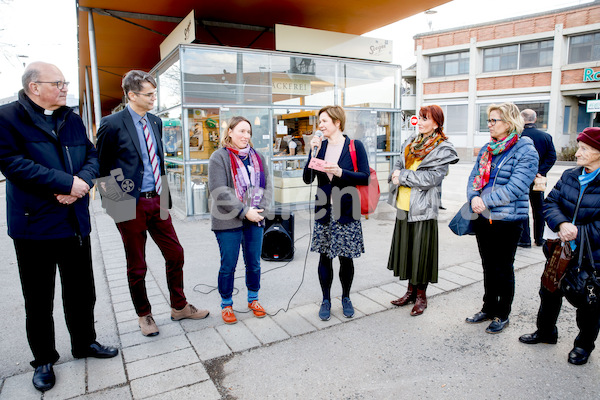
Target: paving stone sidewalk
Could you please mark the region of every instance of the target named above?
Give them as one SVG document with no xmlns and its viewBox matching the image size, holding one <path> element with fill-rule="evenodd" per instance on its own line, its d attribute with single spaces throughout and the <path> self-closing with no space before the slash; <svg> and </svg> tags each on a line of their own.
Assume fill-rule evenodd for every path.
<svg viewBox="0 0 600 400">
<path fill-rule="evenodd" d="M 125 256 L 120 236 L 112 220 L 100 206 L 98 198 L 92 203 L 94 267 L 98 298 L 96 312 L 99 341 L 120 347 L 120 356 L 109 360 L 63 358 L 55 367 L 58 378 L 56 387 L 42 396 L 31 384 L 32 371 L 3 377 L 0 389 L 0 399 L 171 399 L 221 399 L 223 391 L 218 386 L 218 371 L 212 371 L 213 362 L 238 353 L 345 323 L 393 308 L 389 301 L 405 294 L 406 284 L 398 281 L 389 274 L 376 284 L 356 286 L 356 291 L 351 294 L 356 313 L 353 319 L 343 318 L 340 297 L 332 301 L 332 318 L 325 323 L 318 318 L 319 297 L 296 299 L 289 310 L 259 319 L 254 318 L 250 313 L 238 314 L 238 324 L 225 326 L 220 317 L 217 293 L 201 295 L 185 286 L 189 301 L 198 307 L 210 309 L 211 315 L 204 321 L 171 321 L 164 271 L 160 256 L 150 242 L 148 251 L 152 258 L 146 281 L 155 319 L 160 329 L 160 336 L 144 337 L 139 331 L 137 319 L 129 294 L 125 272 Z M 453 245 L 451 249 L 441 250 L 441 266 L 438 283 L 429 285 L 428 298 L 480 282 L 483 278 L 479 254 L 452 265 L 452 258 L 461 260 L 465 249 Z M 218 258 L 218 247 L 206 220 L 189 220 L 183 221 L 175 220 L 176 230 L 186 250 L 186 268 L 203 258 Z M 381 229 L 388 238 L 378 259 L 378 263 L 387 258 L 391 221 L 376 216 L 363 223 L 365 238 Z M 545 261 L 540 248 L 535 246 L 529 249 L 518 248 L 515 263 L 516 270 Z M 446 205 L 449 209 L 440 225 L 447 224 L 447 220 L 461 205 L 460 195 L 455 195 L 456 199 L 448 201 Z M 297 243 L 296 258 L 304 257 L 308 240 L 301 246 Z M 189 243 L 198 241 L 198 248 L 190 251 L 194 256 L 192 263 L 188 256 Z M 191 275 L 199 274 L 192 270 Z"/>
</svg>

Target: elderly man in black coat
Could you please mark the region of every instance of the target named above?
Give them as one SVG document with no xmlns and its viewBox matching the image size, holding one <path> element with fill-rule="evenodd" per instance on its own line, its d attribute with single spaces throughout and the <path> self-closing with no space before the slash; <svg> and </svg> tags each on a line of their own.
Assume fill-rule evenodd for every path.
<svg viewBox="0 0 600 400">
<path fill-rule="evenodd" d="M 555 148 L 553 144 L 552 136 L 545 132 L 538 129 L 535 124 L 537 117 L 536 112 L 530 109 L 525 109 L 521 113 L 525 123 L 522 136 L 526 136 L 531 138 L 539 155 L 539 162 L 538 171 L 536 177 L 545 177 L 556 161 L 556 155 Z M 544 192 L 533 190 L 533 183 L 530 190 L 530 203 L 532 208 L 534 224 L 533 235 L 536 245 L 541 246 L 543 243 L 544 222 L 543 211 Z M 519 244 L 522 247 L 531 247 L 531 239 L 529 223 L 529 217 L 524 222 L 522 235 Z"/>
<path fill-rule="evenodd" d="M 99 166 L 96 149 L 88 139 L 82 120 L 66 103 L 68 85 L 61 71 L 54 65 L 36 61 L 27 67 L 22 78 L 23 86 L 16 101 L 0 107 L 0 170 L 7 179 L 6 187 L 8 234 L 14 241 L 25 304 L 27 337 L 34 359 L 31 364 L 35 369 L 33 384 L 40 391 L 50 390 L 55 384 L 53 365 L 59 358 L 55 345 L 53 313 L 54 288 L 57 265 L 60 271 L 64 312 L 71 339 L 72 354 L 76 358 L 92 357 L 109 358 L 118 355 L 118 349 L 97 344 L 94 323 L 95 292 L 91 258 L 90 237 L 89 190 L 98 174 Z"/>
</svg>

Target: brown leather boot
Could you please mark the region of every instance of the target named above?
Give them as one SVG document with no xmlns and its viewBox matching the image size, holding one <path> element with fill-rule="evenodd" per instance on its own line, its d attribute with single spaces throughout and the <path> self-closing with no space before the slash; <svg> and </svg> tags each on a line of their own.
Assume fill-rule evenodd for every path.
<svg viewBox="0 0 600 400">
<path fill-rule="evenodd" d="M 409 303 L 415 302 L 416 297 L 416 293 L 415 289 L 417 289 L 410 283 L 409 282 L 406 294 L 402 297 L 396 300 L 391 300 L 391 304 L 398 306 L 403 306 Z"/>
<path fill-rule="evenodd" d="M 427 308 L 427 305 L 426 290 L 424 290 L 418 289 L 417 292 L 415 304 L 410 314 L 413 316 L 421 315 L 424 311 L 425 308 Z"/>
</svg>

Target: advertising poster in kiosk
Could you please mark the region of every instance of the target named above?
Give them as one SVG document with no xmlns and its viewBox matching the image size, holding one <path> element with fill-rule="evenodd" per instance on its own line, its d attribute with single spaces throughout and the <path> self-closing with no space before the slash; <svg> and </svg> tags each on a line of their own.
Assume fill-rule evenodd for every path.
<svg viewBox="0 0 600 400">
<path fill-rule="evenodd" d="M 181 148 L 182 131 L 181 133 L 181 121 L 177 119 L 163 119 L 163 130 L 164 150 L 167 154 L 167 157 L 181 157 L 182 155 L 180 151 L 177 150 Z"/>
<path fill-rule="evenodd" d="M 195 109 L 192 116 L 189 135 L 190 135 L 190 151 L 203 151 L 204 147 L 203 119 L 202 116 L 202 110 Z"/>
</svg>

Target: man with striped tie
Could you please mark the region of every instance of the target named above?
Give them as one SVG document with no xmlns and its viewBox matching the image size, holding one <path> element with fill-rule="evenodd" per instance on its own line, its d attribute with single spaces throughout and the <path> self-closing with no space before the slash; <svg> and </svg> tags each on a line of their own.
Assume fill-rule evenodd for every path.
<svg viewBox="0 0 600 400">
<path fill-rule="evenodd" d="M 103 118 L 99 127 L 97 145 L 100 163 L 100 178 L 100 192 L 109 178 L 120 186 L 120 190 L 136 200 L 135 215 L 124 219 L 114 219 L 124 243 L 127 262 L 127 273 L 130 291 L 142 334 L 146 336 L 157 336 L 159 331 L 153 317 L 146 290 L 145 279 L 147 268 L 145 257 L 146 238 L 148 232 L 165 257 L 168 289 L 170 294 L 171 320 L 178 320 L 186 318 L 202 319 L 208 316 L 208 310 L 200 310 L 187 302 L 183 288 L 183 273 L 184 255 L 168 212 L 171 202 L 166 182 L 163 178 L 164 169 L 161 119 L 149 113 L 153 109 L 156 96 L 156 83 L 153 77 L 144 71 L 132 70 L 125 75 L 122 82 L 122 87 L 128 103 L 124 110 Z"/>
</svg>

